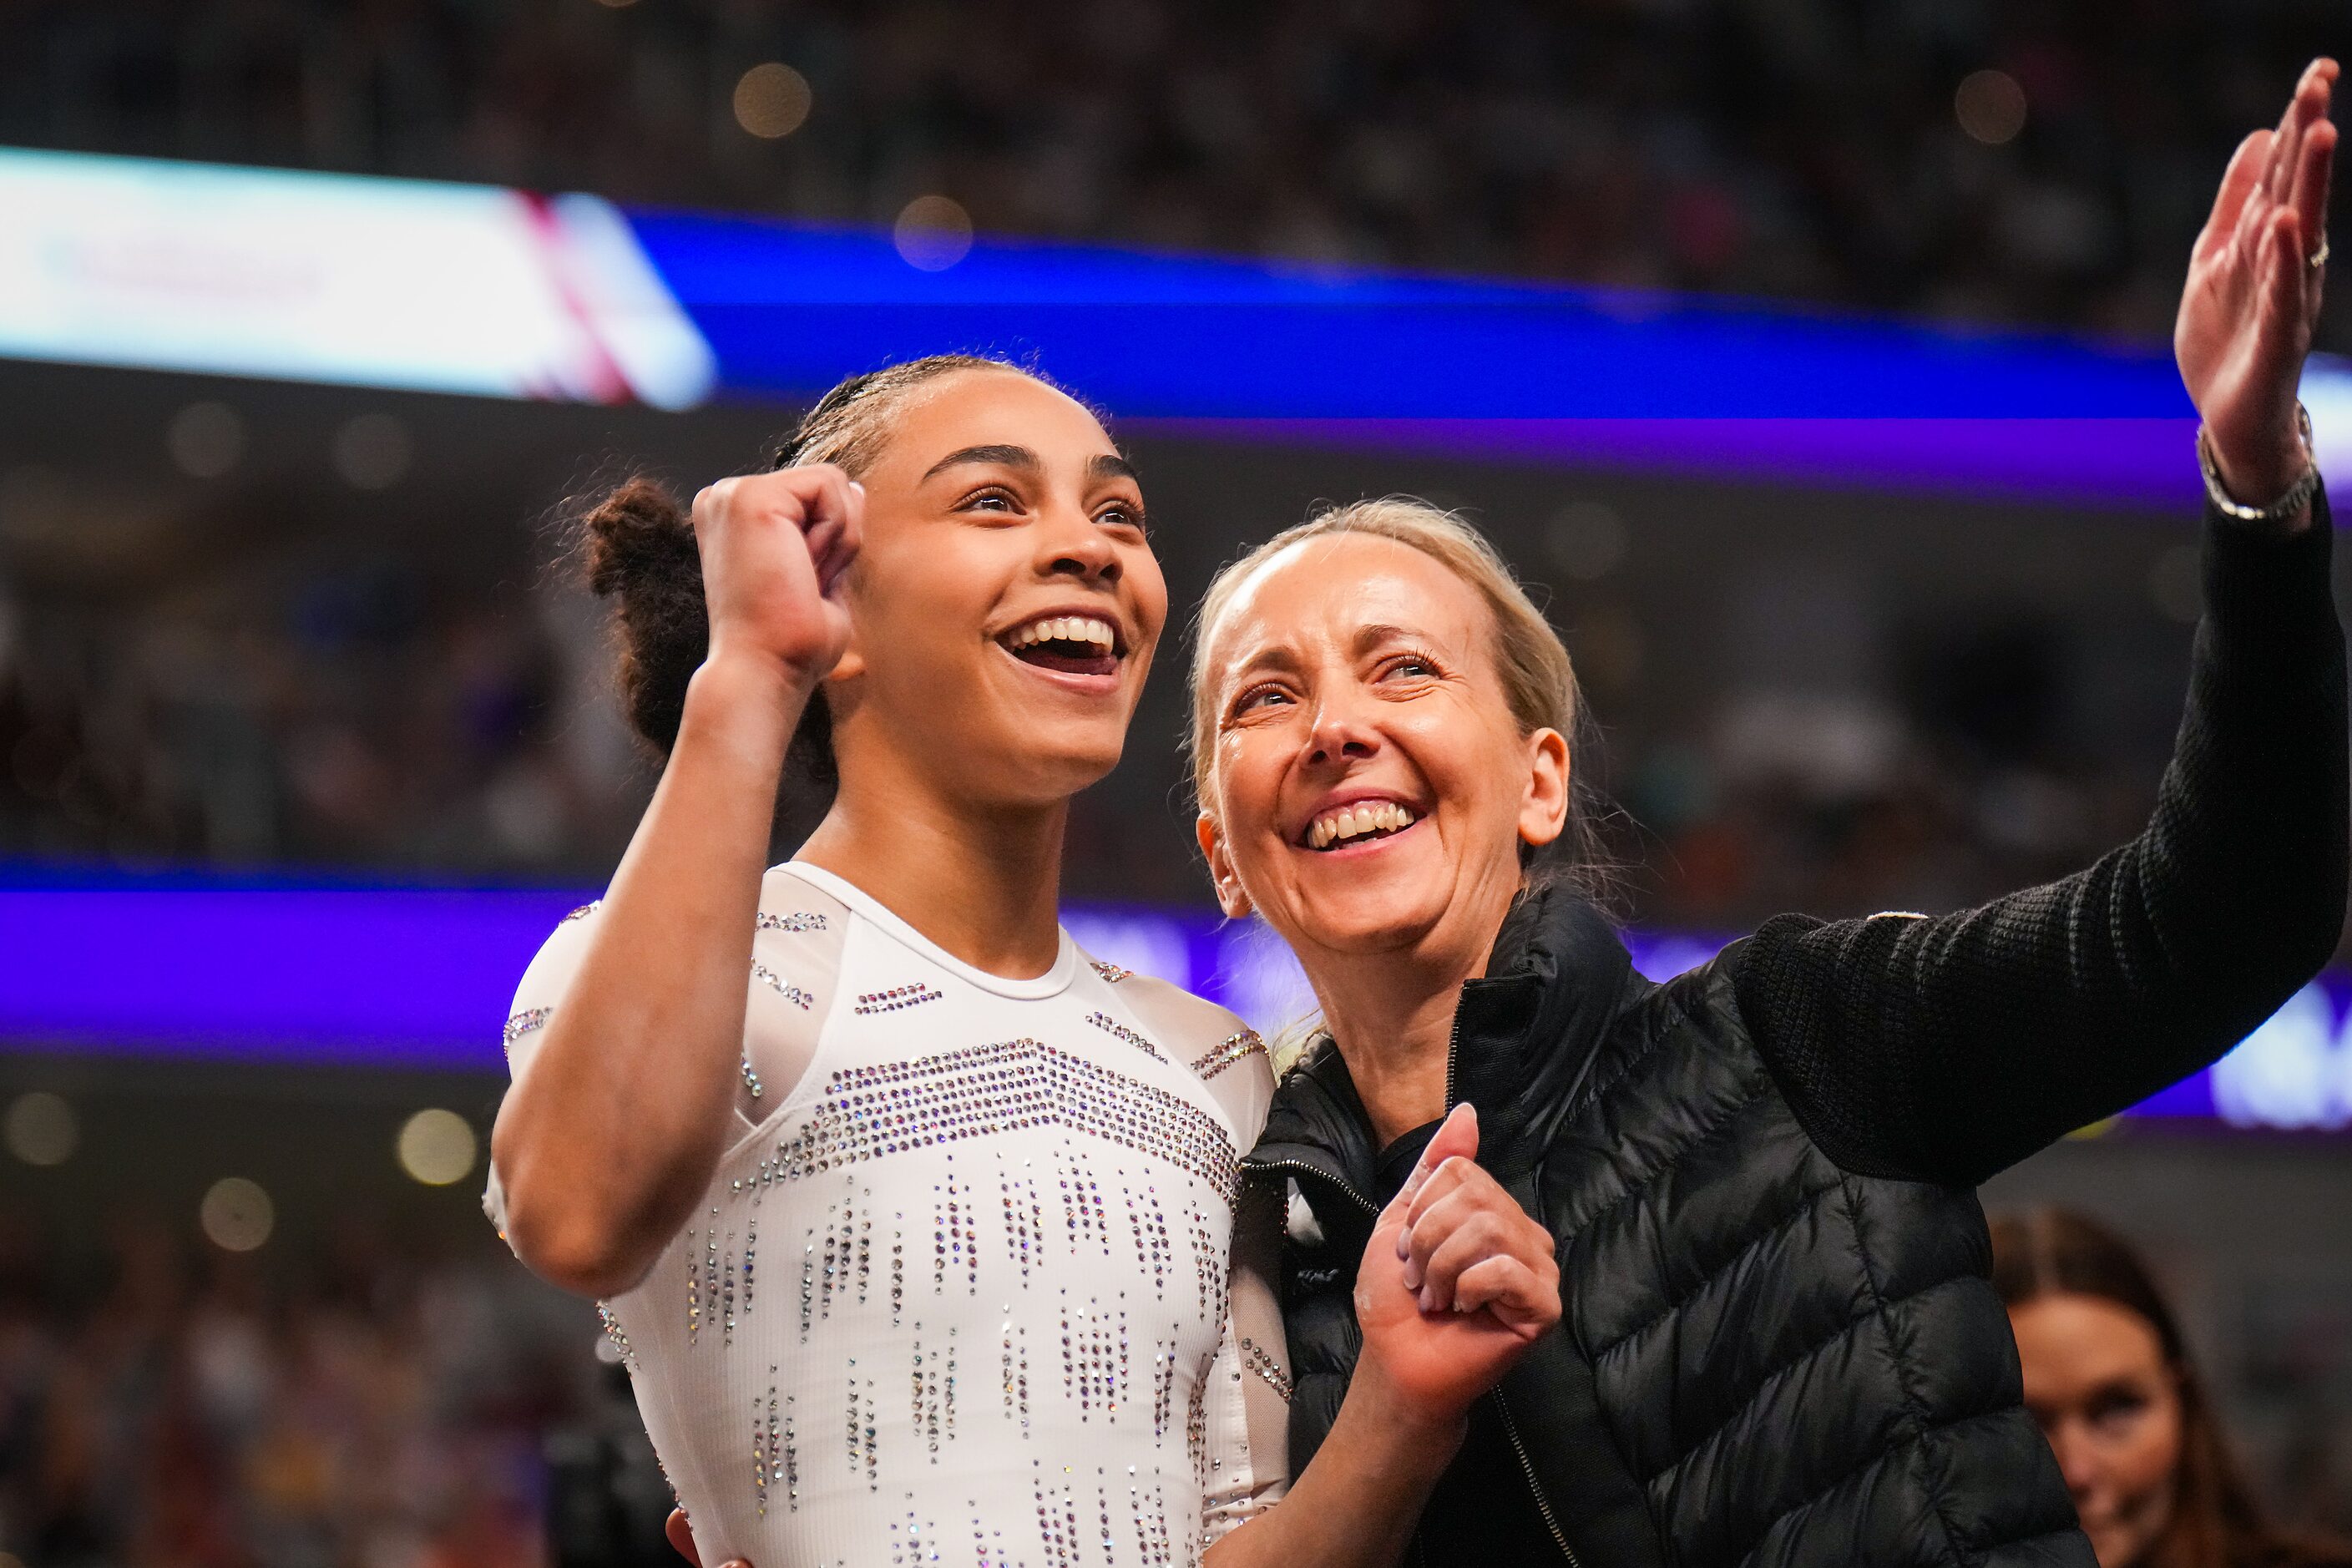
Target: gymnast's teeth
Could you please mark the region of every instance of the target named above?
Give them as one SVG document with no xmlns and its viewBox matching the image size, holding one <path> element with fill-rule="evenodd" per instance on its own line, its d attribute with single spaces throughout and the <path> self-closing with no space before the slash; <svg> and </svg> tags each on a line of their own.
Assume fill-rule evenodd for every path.
<svg viewBox="0 0 2352 1568">
<path fill-rule="evenodd" d="M 1008 648 L 1017 650 L 1045 642 L 1066 642 L 1085 644 L 1106 649 L 1116 647 L 1116 632 L 1107 620 L 1092 616 L 1045 617 L 1024 625 L 1004 635 L 1002 640 Z"/>
</svg>

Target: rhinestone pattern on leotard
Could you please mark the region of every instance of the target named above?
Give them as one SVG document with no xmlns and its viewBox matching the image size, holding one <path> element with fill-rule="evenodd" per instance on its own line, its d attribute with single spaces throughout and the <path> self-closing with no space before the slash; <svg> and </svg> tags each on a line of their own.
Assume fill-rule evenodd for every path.
<svg viewBox="0 0 2352 1568">
<path fill-rule="evenodd" d="M 1034 1039 L 1019 1038 L 894 1063 L 852 1068 L 834 1074 L 799 1138 L 779 1148 L 777 1173 L 785 1180 L 907 1151 L 1008 1131 L 1056 1124 L 1164 1159 L 1213 1185 L 1230 1204 L 1236 1187 L 1238 1154 L 1220 1120 L 1185 1100 Z"/>
<path fill-rule="evenodd" d="M 608 1330 L 639 1370 L 638 1395 L 660 1446 L 687 1456 L 698 1525 L 751 1557 L 841 1563 L 1192 1568 L 1200 1562 L 1204 1494 L 1228 1495 L 1249 1474 L 1211 1453 L 1210 1428 L 1225 1433 L 1241 1363 L 1235 1344 L 1218 1361 L 1239 1152 L 1230 1121 L 1181 1064 L 1220 1032 L 1186 1028 L 1186 1014 L 1129 1014 L 1126 971 L 1080 970 L 1074 988 L 1034 1014 L 969 994 L 956 979 L 836 914 L 844 957 L 766 938 L 752 980 L 791 1005 L 762 1027 L 822 1029 L 818 1058 L 798 1083 L 782 1082 L 756 1052 L 740 1065 L 746 1115 L 772 1117 L 730 1150 L 708 1194 L 645 1286 L 615 1302 Z M 789 933 L 793 916 L 761 914 L 761 931 Z"/>
</svg>

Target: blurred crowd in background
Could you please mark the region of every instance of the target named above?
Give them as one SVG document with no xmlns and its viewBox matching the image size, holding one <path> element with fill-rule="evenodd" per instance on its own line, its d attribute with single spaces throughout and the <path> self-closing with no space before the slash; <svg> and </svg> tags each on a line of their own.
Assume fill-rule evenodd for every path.
<svg viewBox="0 0 2352 1568">
<path fill-rule="evenodd" d="M 2270 119 L 2304 59 L 2344 41 L 2336 0 L 1492 0 L 1472 6 L 1418 0 L 1275 0 L 1177 6 L 1138 1 L 747 5 L 743 0 L 380 0 L 354 8 L 307 0 L 47 0 L 0 11 L 0 142 L 593 191 L 635 202 L 887 223 L 919 198 L 944 199 L 982 230 L 1274 256 L 1309 264 L 1370 264 L 1759 294 L 1975 321 L 2021 321 L 2159 336 L 2168 331 L 2189 247 L 2236 138 Z M 2343 342 L 2341 301 L 2324 342 Z"/>
<path fill-rule="evenodd" d="M 230 870 L 602 884 L 635 825 L 655 770 L 617 714 L 604 616 L 561 564 L 556 539 L 517 520 L 476 519 L 505 549 L 500 560 L 453 559 L 438 533 L 353 548 L 295 540 L 173 569 L 134 591 L 130 560 L 105 594 L 39 574 L 0 475 L 0 856 L 142 870 L 195 864 Z M 2160 657 L 2140 659 L 2141 710 L 2125 717 L 2079 678 L 2080 645 L 2101 635 L 2015 605 L 1868 637 L 1836 657 L 1875 672 L 1870 687 L 1832 697 L 1773 684 L 1728 641 L 1706 669 L 1706 690 L 1672 695 L 1644 679 L 1726 573 L 1687 546 L 1667 546 L 1663 593 L 1572 578 L 1536 529 L 1497 529 L 1503 546 L 1552 597 L 1606 738 L 1578 762 L 1611 801 L 1606 836 L 1627 868 L 1623 912 L 1643 925 L 1722 934 L 1789 909 L 1832 914 L 1957 907 L 2077 868 L 2139 830 L 2168 752 L 2196 599 L 2192 536 L 2185 527 L 2147 531 L 2153 590 L 2136 612 Z M 1077 799 L 1066 885 L 1073 898 L 1197 905 L 1206 899 L 1175 760 L 1179 661 L 1163 658 L 1120 778 Z M 1818 620 L 1828 614 L 1800 573 L 1750 589 Z M 1197 585 L 1176 580 L 1180 619 Z"/>
<path fill-rule="evenodd" d="M 50 1253 L 19 1215 L 0 1215 L 0 1554 L 46 1568 L 500 1568 L 544 1560 L 545 1434 L 593 1410 L 593 1322 L 584 1307 L 542 1295 L 499 1258 L 394 1245 L 351 1226 L 311 1258 L 224 1251 L 162 1224 L 125 1220 L 82 1270 Z"/>
</svg>

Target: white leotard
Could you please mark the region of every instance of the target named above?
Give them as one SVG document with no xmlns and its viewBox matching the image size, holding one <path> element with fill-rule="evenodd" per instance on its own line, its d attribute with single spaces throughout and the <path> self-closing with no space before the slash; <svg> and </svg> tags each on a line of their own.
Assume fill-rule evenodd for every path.
<svg viewBox="0 0 2352 1568">
<path fill-rule="evenodd" d="M 744 1556 L 761 1568 L 888 1568 L 939 1562 L 989 1568 L 1191 1564 L 1216 1535 L 1278 1498 L 1285 1483 L 1282 1402 L 1288 1386 L 1278 1313 L 1266 1281 L 1280 1214 L 1253 1201 L 1235 1243 L 1236 1160 L 1256 1138 L 1272 1087 L 1264 1047 L 1231 1015 L 1163 983 L 1088 960 L 1064 932 L 1056 963 L 1038 979 L 1007 980 L 962 964 L 840 877 L 794 863 L 764 878 L 750 988 L 738 1130 L 695 1216 L 640 1284 L 601 1309 L 706 1564 Z M 525 974 L 508 1028 L 511 1070 L 519 1079 L 580 962 L 597 918 L 593 905 L 561 926 Z M 503 1215 L 496 1170 L 486 1205 Z"/>
</svg>

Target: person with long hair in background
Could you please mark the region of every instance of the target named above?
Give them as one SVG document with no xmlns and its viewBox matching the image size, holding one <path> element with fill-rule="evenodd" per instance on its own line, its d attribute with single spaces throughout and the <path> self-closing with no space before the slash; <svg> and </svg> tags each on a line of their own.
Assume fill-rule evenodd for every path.
<svg viewBox="0 0 2352 1568">
<path fill-rule="evenodd" d="M 1991 1219 L 1992 1281 L 2009 1312 L 2021 1363 L 2023 1400 L 2048 1438 L 2101 1568 L 2352 1568 L 2352 1544 L 2283 1529 L 2271 1521 L 2244 1478 L 2172 1310 L 2140 1255 L 2119 1236 L 2082 1214 L 2049 1206 Z"/>
<path fill-rule="evenodd" d="M 1558 1314 L 1549 1240 L 1464 1159 L 1447 1180 L 1484 1194 L 1461 1211 L 1467 1282 L 1442 1312 L 1397 1314 L 1367 1336 L 1365 1373 L 1316 1470 L 1292 1482 L 1285 1458 L 1285 1334 L 1266 1280 L 1281 1214 L 1242 1201 L 1237 1160 L 1257 1136 L 1272 1084 L 1263 1045 L 1223 1010 L 1078 952 L 1056 917 L 1068 799 L 1115 764 L 1167 610 L 1136 476 L 1092 411 L 1033 374 L 980 358 L 939 355 L 851 379 L 815 405 L 771 472 L 718 482 L 684 514 L 650 481 L 622 487 L 585 520 L 591 584 L 618 603 L 627 711 L 667 760 L 652 800 L 604 897 L 560 925 L 524 975 L 505 1030 L 514 1079 L 496 1121 L 488 1208 L 518 1256 L 553 1283 L 595 1298 L 682 1509 L 671 1536 L 684 1552 L 769 1563 L 1167 1564 L 1389 1561 L 1475 1397 Z M 816 831 L 790 863 L 764 869 L 788 749 L 839 786 Z M 1433 1149 L 1433 1163 L 1475 1150 L 1466 1127 Z M 1395 1274 L 1389 1230 L 1369 1268 Z"/>
<path fill-rule="evenodd" d="M 2346 664 L 2330 585 L 2332 527 L 2296 392 L 2322 296 L 2334 62 L 2305 71 L 2279 125 L 2242 143 L 2192 254 L 2174 342 L 2206 475 L 2205 602 L 2176 750 L 2145 832 L 2078 874 L 1953 914 L 1774 919 L 1706 963 L 1661 984 L 1634 973 L 1622 939 L 1578 887 L 1540 862 L 1576 835 L 1571 781 L 1580 705 L 1568 652 L 1488 543 L 1456 516 L 1408 500 L 1357 503 L 1297 525 L 1226 571 L 1205 597 L 1196 643 L 1193 724 L 1200 840 L 1226 913 L 1261 912 L 1299 958 L 1323 1012 L 1323 1034 L 1282 1080 L 1249 1168 L 1296 1190 L 1283 1302 L 1293 1350 L 1292 1458 L 1316 1457 L 1364 1363 L 1356 1345 L 1407 1292 L 1441 1310 L 1458 1283 L 1452 1245 L 1421 1232 L 1468 1200 L 1447 1166 L 1410 1200 L 1401 1280 L 1367 1280 L 1355 1261 L 1441 1120 L 1468 1103 L 1482 1119 L 1480 1163 L 1557 1241 L 1564 1316 L 1475 1408 L 1469 1437 L 1433 1492 L 1417 1543 L 1424 1563 L 1581 1563 L 1598 1565 L 2090 1564 L 2064 1481 L 2027 1409 L 1974 1187 L 1999 1169 L 2216 1059 L 2326 963 L 2345 921 L 2347 846 Z"/>
</svg>

